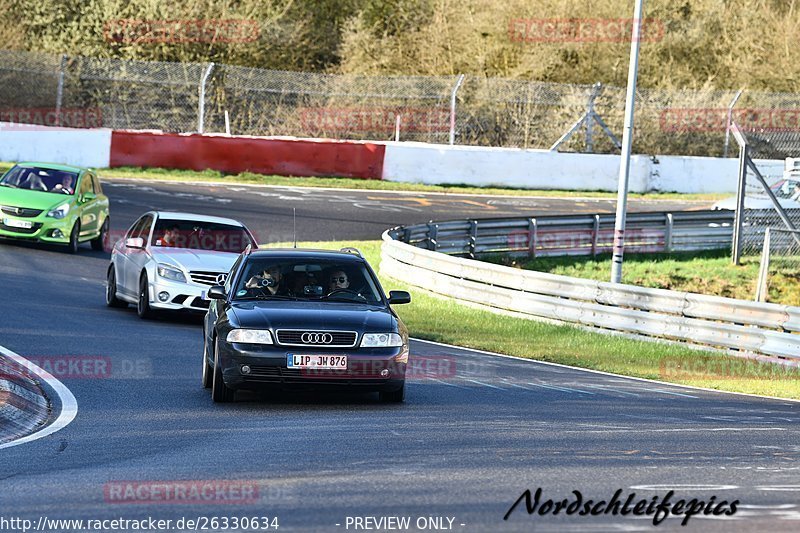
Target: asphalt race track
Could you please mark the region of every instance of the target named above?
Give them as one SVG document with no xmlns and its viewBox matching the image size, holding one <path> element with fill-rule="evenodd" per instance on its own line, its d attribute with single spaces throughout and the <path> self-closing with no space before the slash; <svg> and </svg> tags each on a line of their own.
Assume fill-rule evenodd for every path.
<svg viewBox="0 0 800 533">
<path fill-rule="evenodd" d="M 414 341 L 406 404 L 383 406 L 372 396 L 241 396 L 236 404 L 215 405 L 200 384 L 201 329 L 199 320 L 179 317 L 156 321 L 138 320 L 133 308 L 118 310 L 104 307 L 104 281 L 109 255 L 84 247 L 76 257 L 46 247 L 1 243 L 0 266 L 5 311 L 0 327 L 0 345 L 31 359 L 76 357 L 106 362 L 101 372 L 61 378 L 79 402 L 78 417 L 66 428 L 40 440 L 0 450 L 0 507 L 5 515 L 31 519 L 164 519 L 259 516 L 279 517 L 280 531 L 353 531 L 347 517 L 409 516 L 413 527 L 418 518 L 440 517 L 456 531 L 766 531 L 796 531 L 800 518 L 800 404 L 682 388 L 491 355 Z M 366 202 L 415 207 L 411 199 L 369 200 L 370 193 L 263 190 L 280 196 L 260 196 L 245 188 L 196 187 L 191 196 L 176 196 L 184 186 L 107 184 L 115 230 L 122 230 L 147 208 L 167 208 L 240 216 L 257 234 L 291 234 L 291 206 L 297 206 L 299 238 L 355 239 L 374 238 L 387 226 L 430 218 L 489 215 L 485 207 L 430 204 L 417 211 L 356 207 Z M 572 498 L 576 489 L 586 499 L 609 500 L 617 489 L 645 500 L 675 490 L 674 499 L 739 500 L 738 511 L 733 517 L 694 516 L 683 529 L 680 518 L 669 518 L 655 529 L 651 517 L 528 515 L 522 503 L 506 522 L 502 518 L 524 490 L 542 487 L 543 500 Z M 242 482 L 257 489 L 247 498 L 176 503 L 150 492 L 133 500 L 117 498 L 115 488 L 139 484 L 176 485 L 179 481 Z M 556 212 L 578 202 L 534 199 L 525 212 Z M 522 212 L 523 206 L 505 204 L 492 211 L 499 216 Z M 590 202 L 586 211 L 608 210 L 611 203 Z M 487 197 L 463 199 L 487 204 Z"/>
<path fill-rule="evenodd" d="M 553 214 L 588 213 L 614 213 L 615 201 L 607 199 L 514 197 L 403 193 L 382 191 L 331 190 L 315 188 L 257 187 L 242 185 L 216 186 L 125 180 L 104 180 L 103 189 L 111 199 L 112 229 L 124 231 L 143 212 L 151 209 L 178 210 L 218 216 L 233 216 L 244 222 L 254 233 L 260 244 L 291 241 L 293 228 L 293 208 L 296 208 L 298 241 L 356 239 L 379 239 L 383 230 L 396 225 L 472 217 L 537 216 Z M 710 202 L 694 201 L 646 201 L 633 199 L 629 201 L 629 211 L 661 211 L 710 208 Z"/>
</svg>

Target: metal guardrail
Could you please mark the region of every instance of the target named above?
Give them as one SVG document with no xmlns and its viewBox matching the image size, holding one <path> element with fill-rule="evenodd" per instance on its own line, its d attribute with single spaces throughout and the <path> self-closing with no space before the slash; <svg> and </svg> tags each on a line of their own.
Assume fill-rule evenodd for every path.
<svg viewBox="0 0 800 533">
<path fill-rule="evenodd" d="M 800 307 L 752 302 L 728 298 L 610 283 L 524 270 L 471 260 L 456 254 L 471 256 L 487 251 L 555 255 L 596 253 L 604 241 L 597 237 L 606 216 L 600 215 L 601 219 L 592 216 L 546 217 L 524 220 L 535 225 L 528 235 L 540 235 L 544 228 L 572 229 L 581 235 L 569 246 L 548 246 L 543 239 L 528 239 L 524 246 L 508 244 L 508 233 L 522 229 L 521 219 L 474 220 L 432 223 L 391 229 L 383 234 L 381 270 L 386 275 L 424 289 L 463 301 L 540 318 L 552 319 L 599 328 L 800 360 Z M 641 229 L 650 241 L 643 237 L 626 251 L 643 247 L 656 250 L 694 250 L 731 245 L 732 212 L 699 212 L 636 214 L 631 227 Z M 662 237 L 651 238 L 649 231 Z M 692 244 L 693 235 L 701 238 Z M 587 228 L 592 238 L 586 240 Z"/>
<path fill-rule="evenodd" d="M 521 218 L 472 219 L 428 223 L 391 229 L 390 233 L 394 239 L 433 251 L 472 257 L 487 253 L 501 253 L 534 257 L 573 255 L 594 255 L 612 252 L 615 214 L 548 216 Z M 732 240 L 733 211 L 724 210 L 708 210 L 667 213 L 633 213 L 628 215 L 625 248 L 629 252 L 655 252 L 696 251 L 712 249 L 730 248 Z"/>
</svg>

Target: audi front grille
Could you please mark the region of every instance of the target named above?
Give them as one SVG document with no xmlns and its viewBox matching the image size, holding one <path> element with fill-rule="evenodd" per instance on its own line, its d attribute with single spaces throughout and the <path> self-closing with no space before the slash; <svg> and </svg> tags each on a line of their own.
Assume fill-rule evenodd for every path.
<svg viewBox="0 0 800 533">
<path fill-rule="evenodd" d="M 218 278 L 222 276 L 226 278 L 228 273 L 224 272 L 198 271 L 190 271 L 190 278 L 192 282 L 199 284 L 208 286 L 221 285 L 225 282 L 224 278 L 221 283 Z"/>
<path fill-rule="evenodd" d="M 293 346 L 335 348 L 348 348 L 356 346 L 357 333 L 350 331 L 299 330 L 277 330 L 277 339 L 279 344 L 289 346 Z"/>
</svg>

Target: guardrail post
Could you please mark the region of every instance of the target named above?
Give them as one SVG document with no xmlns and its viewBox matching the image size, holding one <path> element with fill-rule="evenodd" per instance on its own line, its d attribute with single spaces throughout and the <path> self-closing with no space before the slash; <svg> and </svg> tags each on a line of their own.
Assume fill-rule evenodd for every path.
<svg viewBox="0 0 800 533">
<path fill-rule="evenodd" d="M 469 220 L 470 225 L 469 236 L 469 254 L 471 258 L 475 259 L 475 251 L 477 238 L 478 224 L 477 220 Z"/>
<path fill-rule="evenodd" d="M 595 214 L 594 217 L 594 224 L 593 231 L 591 252 L 592 256 L 597 256 L 597 247 L 599 234 L 600 224 L 600 214 Z"/>
<path fill-rule="evenodd" d="M 665 251 L 669 253 L 673 251 L 673 234 L 674 218 L 672 213 L 666 213 L 666 219 L 665 242 Z"/>
<path fill-rule="evenodd" d="M 429 249 L 436 251 L 438 248 L 437 236 L 438 230 L 438 225 L 432 222 L 427 224 L 428 229 L 428 233 Z"/>
<path fill-rule="evenodd" d="M 537 222 L 535 218 L 529 218 L 528 223 L 528 241 L 529 255 L 532 259 L 536 257 L 536 250 L 538 234 L 538 226 Z"/>
</svg>

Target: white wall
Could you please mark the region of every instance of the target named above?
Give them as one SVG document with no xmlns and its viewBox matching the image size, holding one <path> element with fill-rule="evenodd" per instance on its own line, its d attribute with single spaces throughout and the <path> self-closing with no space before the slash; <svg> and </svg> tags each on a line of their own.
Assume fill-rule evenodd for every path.
<svg viewBox="0 0 800 533">
<path fill-rule="evenodd" d="M 463 183 L 481 186 L 495 185 L 537 189 L 555 189 L 617 191 L 620 159 L 619 155 L 567 153 L 552 152 L 547 150 L 528 150 L 504 148 L 454 146 L 404 142 L 388 142 L 383 169 L 383 180 L 435 184 L 454 184 Z M 630 190 L 634 192 L 669 191 L 692 193 L 735 193 L 737 186 L 738 159 L 732 158 L 633 155 L 631 159 Z M 780 176 L 782 172 L 784 161 L 760 161 L 759 166 L 764 173 Z"/>
<path fill-rule="evenodd" d="M 111 129 L 89 129 L 55 128 L 39 126 L 34 127 L 0 122 L 0 161 L 32 161 L 61 163 L 87 167 L 104 168 L 109 166 L 111 135 Z"/>
</svg>

